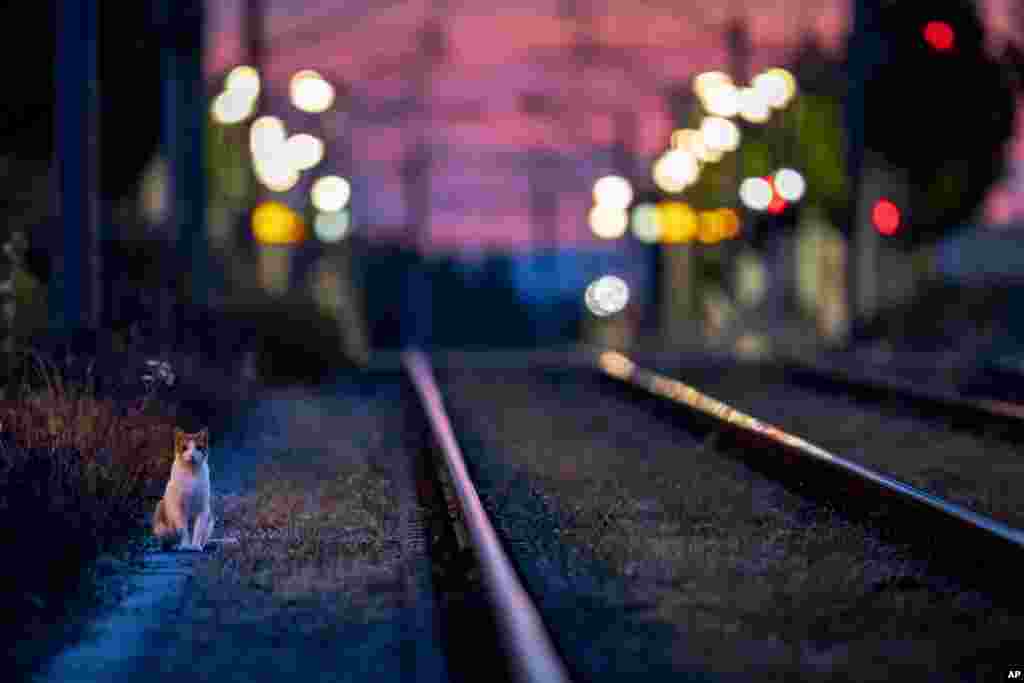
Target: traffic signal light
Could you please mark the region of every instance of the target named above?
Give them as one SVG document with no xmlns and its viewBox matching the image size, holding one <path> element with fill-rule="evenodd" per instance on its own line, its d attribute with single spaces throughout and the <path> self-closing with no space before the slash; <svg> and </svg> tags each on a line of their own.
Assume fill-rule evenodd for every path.
<svg viewBox="0 0 1024 683">
<path fill-rule="evenodd" d="M 872 223 L 878 232 L 883 235 L 890 236 L 895 235 L 899 229 L 901 224 L 901 213 L 897 205 L 888 199 L 883 198 L 876 201 L 873 205 L 871 215 Z"/>
<path fill-rule="evenodd" d="M 935 50 L 941 52 L 952 50 L 955 44 L 955 32 L 951 25 L 944 21 L 933 20 L 926 23 L 922 30 L 923 37 L 930 47 Z"/>
<path fill-rule="evenodd" d="M 861 59 L 860 82 L 850 91 L 862 99 L 862 146 L 882 158 L 888 165 L 905 171 L 909 193 L 906 208 L 913 207 L 913 224 L 905 219 L 897 234 L 898 240 L 910 245 L 932 242 L 971 217 L 984 198 L 988 189 L 1005 172 L 1005 144 L 1013 130 L 1015 99 L 1008 69 L 986 52 L 984 28 L 971 0 L 932 0 L 925 2 L 886 2 L 882 0 L 863 0 L 865 21 L 858 25 L 859 37 L 851 36 L 851 59 Z"/>
</svg>

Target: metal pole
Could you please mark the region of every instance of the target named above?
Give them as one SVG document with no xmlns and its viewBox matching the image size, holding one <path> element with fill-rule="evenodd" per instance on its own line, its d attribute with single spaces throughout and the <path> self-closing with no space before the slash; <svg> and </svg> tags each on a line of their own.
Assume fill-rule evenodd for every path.
<svg viewBox="0 0 1024 683">
<path fill-rule="evenodd" d="M 56 77 L 56 136 L 60 194 L 59 202 L 62 230 L 61 244 L 54 249 L 49 301 L 50 327 L 60 333 L 71 334 L 82 328 L 98 326 L 102 295 L 98 209 L 98 95 L 97 62 L 98 8 L 96 0 L 59 0 L 57 6 Z"/>
</svg>

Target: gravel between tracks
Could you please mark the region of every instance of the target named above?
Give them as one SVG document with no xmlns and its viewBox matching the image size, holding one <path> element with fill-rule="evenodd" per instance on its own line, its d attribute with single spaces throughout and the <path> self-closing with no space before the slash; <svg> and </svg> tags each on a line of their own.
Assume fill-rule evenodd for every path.
<svg viewBox="0 0 1024 683">
<path fill-rule="evenodd" d="M 1024 617 L 992 605 L 985 597 L 929 574 L 904 548 L 882 543 L 862 528 L 806 502 L 721 452 L 714 433 L 699 434 L 678 417 L 679 406 L 653 409 L 628 398 L 591 373 L 568 371 L 448 371 L 439 373 L 445 399 L 478 488 L 527 585 L 580 679 L 596 681 L 701 679 L 701 671 L 714 678 L 809 680 L 989 680 L 986 676 L 1005 675 L 1011 656 L 1024 651 Z"/>
<path fill-rule="evenodd" d="M 895 398 L 882 404 L 856 400 L 832 393 L 785 381 L 787 376 L 778 370 L 755 366 L 733 365 L 726 368 L 661 368 L 666 375 L 680 380 L 740 410 L 804 438 L 836 454 L 885 473 L 1018 528 L 1024 528 L 1024 457 L 1019 444 L 1002 439 L 998 434 L 981 434 L 951 426 L 938 418 L 925 418 L 915 413 L 912 402 Z"/>
</svg>

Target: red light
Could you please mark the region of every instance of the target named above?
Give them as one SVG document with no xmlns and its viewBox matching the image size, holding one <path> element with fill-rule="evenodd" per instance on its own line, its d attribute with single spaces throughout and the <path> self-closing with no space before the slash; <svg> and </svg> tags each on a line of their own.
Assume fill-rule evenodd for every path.
<svg viewBox="0 0 1024 683">
<path fill-rule="evenodd" d="M 948 51 L 953 48 L 955 40 L 955 34 L 953 29 L 948 23 L 941 21 L 930 21 L 925 26 L 923 30 L 923 36 L 927 43 L 934 49 L 938 51 Z"/>
<path fill-rule="evenodd" d="M 896 233 L 900 227 L 901 213 L 898 207 L 893 203 L 886 199 L 880 199 L 874 204 L 871 215 L 873 224 L 878 232 L 884 235 L 890 236 Z"/>
<path fill-rule="evenodd" d="M 774 195 L 767 207 L 767 211 L 772 214 L 777 215 L 784 212 L 788 205 L 786 201 L 777 195 Z"/>
</svg>

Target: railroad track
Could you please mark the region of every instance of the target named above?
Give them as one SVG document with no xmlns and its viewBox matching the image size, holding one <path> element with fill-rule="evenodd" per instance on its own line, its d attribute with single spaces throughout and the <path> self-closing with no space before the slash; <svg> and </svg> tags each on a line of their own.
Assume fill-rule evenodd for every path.
<svg viewBox="0 0 1024 683">
<path fill-rule="evenodd" d="M 688 430 L 705 436 L 694 445 L 701 459 L 720 442 L 752 470 L 780 481 L 805 499 L 865 522 L 888 538 L 907 542 L 931 569 L 989 595 L 1001 605 L 1017 600 L 1011 569 L 1024 560 L 1024 532 L 1006 523 L 867 466 L 736 409 L 674 379 L 645 370 L 621 354 L 602 353 L 590 369 L 555 358 L 546 359 L 558 377 L 592 375 L 585 392 L 612 382 L 624 386 L 635 404 L 638 392 L 656 400 L 644 404 L 669 422 L 684 422 Z M 439 384 L 426 356 L 412 351 L 401 358 L 426 413 L 451 505 L 458 508 L 462 537 L 477 559 L 511 678 L 518 681 L 562 681 L 572 679 L 600 680 L 601 668 L 567 630 L 566 604 L 550 591 L 553 579 L 536 566 L 551 560 L 543 555 L 572 555 L 564 521 L 543 520 L 550 511 L 564 505 L 557 487 L 546 492 L 532 487 L 529 467 L 512 474 L 488 475 L 484 452 L 496 442 L 480 438 L 480 427 L 464 428 L 467 402 L 457 380 L 440 381 L 440 385 L 453 384 L 449 398 L 460 406 L 461 418 L 449 417 Z M 654 519 L 671 499 L 632 499 L 625 488 L 609 498 L 589 526 L 599 536 L 617 523 L 626 536 L 631 518 Z M 536 551 L 536 539 L 515 530 L 508 507 L 518 494 L 516 505 L 527 505 L 527 496 L 540 506 L 532 518 L 534 527 L 547 524 L 553 540 L 544 553 Z M 670 661 L 660 656 L 635 670 L 681 671 L 699 679 L 699 658 L 689 651 Z M 609 618 L 616 614 L 652 613 L 658 601 L 632 596 L 602 614 Z M 574 470 L 570 479 L 579 479 L 587 459 L 560 456 L 557 467 Z M 499 384 L 512 375 L 530 372 L 525 367 L 504 373 L 494 366 L 475 370 L 478 379 L 489 372 Z M 623 660 L 607 653 L 607 670 L 622 673 Z M 752 492 L 768 486 L 742 474 L 729 475 L 749 479 Z M 689 528 L 690 538 L 711 532 L 697 524 Z M 488 480 L 482 494 L 473 480 L 482 474 Z M 458 377 L 457 363 L 449 363 L 443 374 Z M 619 578 L 637 576 L 626 562 Z M 677 650 L 687 649 L 683 642 L 665 636 Z M 601 537 L 594 552 L 605 552 L 609 547 Z M 585 597 L 563 584 L 562 590 L 576 598 Z M 463 455 L 463 441 L 470 443 L 471 457 Z M 643 448 L 643 439 L 633 439 L 629 446 Z M 810 369 L 789 367 L 785 371 L 807 373 Z M 763 616 L 751 612 L 746 620 L 755 621 Z M 560 381 L 541 380 L 557 387 Z"/>
</svg>

